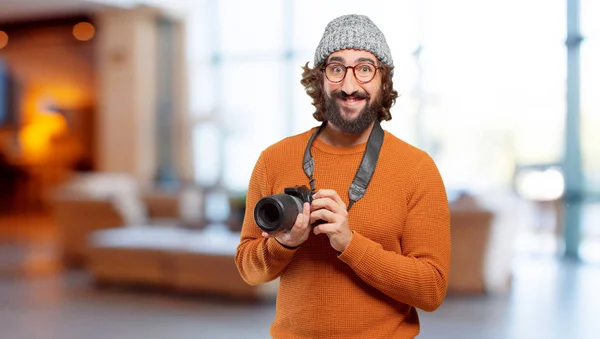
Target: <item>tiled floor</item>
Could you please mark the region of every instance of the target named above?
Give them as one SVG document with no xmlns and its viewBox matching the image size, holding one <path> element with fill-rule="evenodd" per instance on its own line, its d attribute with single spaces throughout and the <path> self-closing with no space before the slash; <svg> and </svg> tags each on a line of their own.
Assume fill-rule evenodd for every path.
<svg viewBox="0 0 600 339">
<path fill-rule="evenodd" d="M 87 276 L 81 272 L 60 273 L 53 256 L 53 232 L 41 230 L 4 228 L 0 227 L 0 338 L 48 339 L 103 338 L 127 339 L 146 338 L 268 338 L 268 327 L 274 315 L 273 303 L 255 304 L 242 304 L 199 297 L 173 297 L 150 292 L 115 290 L 99 290 L 92 287 Z M 558 338 L 591 339 L 600 337 L 600 295 L 597 291 L 600 286 L 600 265 L 584 264 L 557 259 L 546 254 L 536 255 L 523 253 L 519 255 L 514 265 L 514 278 L 511 292 L 504 295 L 493 295 L 482 297 L 467 297 L 449 296 L 441 307 L 433 313 L 420 312 L 422 332 L 419 338 L 510 338 L 518 339 L 540 338 L 547 339 Z"/>
</svg>

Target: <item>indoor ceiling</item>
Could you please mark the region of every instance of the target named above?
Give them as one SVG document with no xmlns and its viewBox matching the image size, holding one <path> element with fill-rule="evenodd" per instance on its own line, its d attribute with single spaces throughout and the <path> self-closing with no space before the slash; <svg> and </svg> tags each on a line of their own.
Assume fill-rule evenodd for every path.
<svg viewBox="0 0 600 339">
<path fill-rule="evenodd" d="M 59 16 L 66 16 L 76 14 L 83 14 L 98 9 L 107 7 L 99 3 L 85 0 L 0 0 L 0 23 L 6 23 L 24 20 L 43 18 L 47 18 Z"/>
<path fill-rule="evenodd" d="M 189 5 L 188 1 L 150 0 L 0 0 L 0 24 L 26 20 L 68 16 L 73 15 L 87 14 L 96 10 L 106 8 L 126 8 L 138 5 L 150 5 L 156 7 L 160 7 L 174 14 L 178 13 L 177 8 Z"/>
</svg>

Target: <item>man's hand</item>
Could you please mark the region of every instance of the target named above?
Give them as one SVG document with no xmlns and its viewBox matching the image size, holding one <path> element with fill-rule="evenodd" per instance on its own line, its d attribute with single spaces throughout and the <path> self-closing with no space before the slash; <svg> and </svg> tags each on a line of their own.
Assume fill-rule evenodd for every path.
<svg viewBox="0 0 600 339">
<path fill-rule="evenodd" d="M 310 223 L 320 220 L 324 223 L 314 227 L 314 233 L 319 234 L 323 233 L 328 235 L 332 247 L 339 252 L 343 252 L 348 245 L 353 235 L 348 223 L 348 213 L 345 204 L 336 192 L 333 190 L 322 189 L 313 195 L 313 200 L 311 206 Z"/>
<path fill-rule="evenodd" d="M 274 238 L 281 244 L 285 246 L 290 248 L 294 248 L 299 246 L 308 239 L 310 232 L 310 226 L 309 222 L 310 218 L 310 204 L 306 201 L 303 206 L 303 212 L 298 215 L 294 225 L 289 231 L 285 232 L 279 232 L 271 234 L 266 232 L 262 232 L 262 236 L 266 238 Z"/>
</svg>

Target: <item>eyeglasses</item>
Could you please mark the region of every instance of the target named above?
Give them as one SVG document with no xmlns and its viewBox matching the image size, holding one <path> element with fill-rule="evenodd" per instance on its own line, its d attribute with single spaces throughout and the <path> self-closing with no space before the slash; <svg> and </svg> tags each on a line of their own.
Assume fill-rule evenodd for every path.
<svg viewBox="0 0 600 339">
<path fill-rule="evenodd" d="M 346 66 L 340 63 L 335 62 L 327 64 L 320 70 L 325 72 L 325 75 L 330 82 L 339 83 L 343 81 L 347 73 L 348 68 L 352 69 L 354 76 L 358 82 L 363 84 L 371 81 L 375 77 L 377 70 L 383 68 L 369 63 L 360 63 L 353 66 Z"/>
</svg>

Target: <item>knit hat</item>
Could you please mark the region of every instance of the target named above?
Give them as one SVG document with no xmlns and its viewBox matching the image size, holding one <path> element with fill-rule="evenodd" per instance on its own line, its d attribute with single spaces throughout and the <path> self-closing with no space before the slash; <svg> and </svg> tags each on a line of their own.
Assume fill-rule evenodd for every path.
<svg viewBox="0 0 600 339">
<path fill-rule="evenodd" d="M 382 63 L 393 67 L 393 62 L 390 50 L 383 34 L 371 20 L 367 16 L 351 14 L 339 17 L 331 21 L 326 27 L 322 38 L 316 50 L 314 58 L 314 66 L 322 64 L 328 57 L 331 53 L 345 49 L 353 49 L 364 50 L 373 53 Z"/>
</svg>

